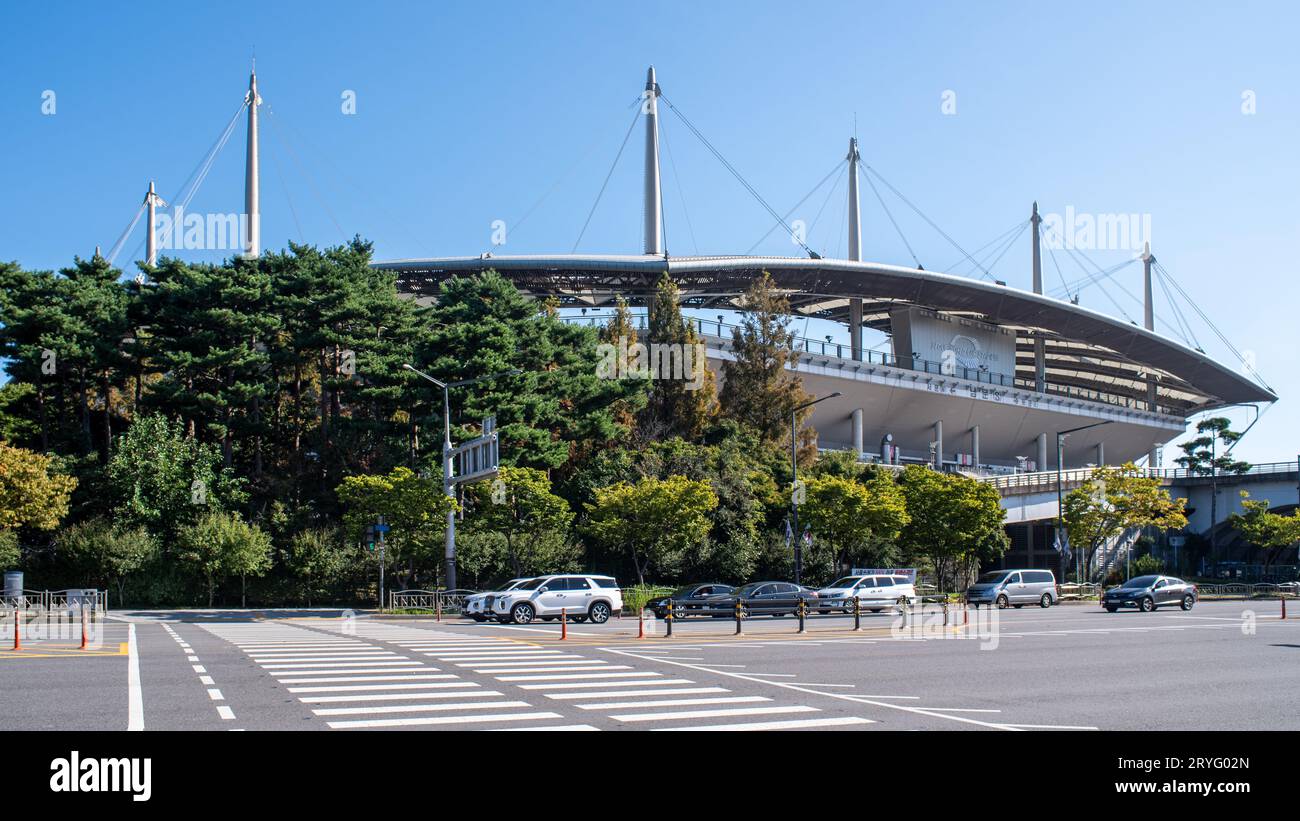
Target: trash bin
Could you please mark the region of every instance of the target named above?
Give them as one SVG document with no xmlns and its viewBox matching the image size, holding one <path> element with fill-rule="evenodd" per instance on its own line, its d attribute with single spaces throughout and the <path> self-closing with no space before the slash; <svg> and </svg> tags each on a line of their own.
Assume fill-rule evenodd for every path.
<svg viewBox="0 0 1300 821">
<path fill-rule="evenodd" d="M 20 571 L 9 571 L 4 573 L 4 596 L 7 598 L 14 598 L 23 596 L 23 588 L 24 574 Z"/>
</svg>

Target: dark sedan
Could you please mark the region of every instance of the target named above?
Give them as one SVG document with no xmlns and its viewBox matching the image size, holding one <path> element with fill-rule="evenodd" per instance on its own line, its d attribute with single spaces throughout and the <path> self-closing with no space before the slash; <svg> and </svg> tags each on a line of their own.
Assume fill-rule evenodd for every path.
<svg viewBox="0 0 1300 821">
<path fill-rule="evenodd" d="M 1102 599 L 1102 606 L 1109 612 L 1114 613 L 1122 607 L 1133 607 L 1145 612 L 1151 612 L 1162 606 L 1178 606 L 1185 610 L 1191 610 L 1199 598 L 1196 586 L 1177 578 L 1161 575 L 1149 575 L 1134 578 L 1117 587 L 1107 590 Z"/>
<path fill-rule="evenodd" d="M 762 615 L 770 615 L 774 617 L 796 614 L 801 600 L 806 603 L 808 612 L 814 612 L 818 594 L 813 589 L 791 583 L 775 581 L 767 581 L 747 584 L 727 594 L 710 597 L 707 606 L 727 611 L 719 615 L 733 614 L 738 601 L 741 605 L 743 617 Z"/>
<path fill-rule="evenodd" d="M 705 600 L 715 596 L 730 594 L 734 588 L 730 585 L 715 583 L 697 583 L 680 588 L 669 595 L 649 601 L 646 605 L 659 619 L 666 618 L 668 602 L 672 601 L 674 618 L 681 618 L 692 615 L 691 611 L 705 606 Z"/>
</svg>

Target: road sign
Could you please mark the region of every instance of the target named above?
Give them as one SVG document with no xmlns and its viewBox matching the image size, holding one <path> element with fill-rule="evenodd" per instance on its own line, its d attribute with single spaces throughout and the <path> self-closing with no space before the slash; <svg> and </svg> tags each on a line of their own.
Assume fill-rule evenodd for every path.
<svg viewBox="0 0 1300 821">
<path fill-rule="evenodd" d="M 488 417 L 483 420 L 483 435 L 467 442 L 451 450 L 450 456 L 454 461 L 455 469 L 450 481 L 454 484 L 471 482 L 489 478 L 497 475 L 499 468 L 499 446 L 494 417 Z"/>
</svg>

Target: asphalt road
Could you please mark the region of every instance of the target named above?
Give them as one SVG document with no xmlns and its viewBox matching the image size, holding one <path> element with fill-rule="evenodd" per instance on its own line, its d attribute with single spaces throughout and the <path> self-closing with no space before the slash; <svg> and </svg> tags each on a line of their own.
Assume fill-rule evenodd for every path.
<svg viewBox="0 0 1300 821">
<path fill-rule="evenodd" d="M 794 618 L 746 620 L 738 637 L 730 620 L 689 619 L 638 640 L 636 619 L 568 626 L 564 641 L 555 622 L 521 626 L 401 617 L 342 617 L 339 611 L 116 612 L 98 629 L 91 650 L 80 651 L 74 637 L 28 637 L 21 652 L 0 649 L 0 729 L 294 730 L 352 731 L 364 729 L 614 730 L 769 729 L 931 730 L 1300 729 L 1294 673 L 1300 642 L 1300 611 L 1282 622 L 1278 602 L 1203 602 L 1192 611 L 1105 613 L 1092 604 L 973 613 L 919 614 L 904 628 L 892 613 L 863 616 L 861 632 L 845 616 L 810 617 L 802 635 Z"/>
</svg>

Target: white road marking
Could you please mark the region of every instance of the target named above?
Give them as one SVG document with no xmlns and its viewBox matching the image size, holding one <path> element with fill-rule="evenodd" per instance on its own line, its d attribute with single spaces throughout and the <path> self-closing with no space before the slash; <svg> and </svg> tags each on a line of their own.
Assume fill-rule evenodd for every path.
<svg viewBox="0 0 1300 821">
<path fill-rule="evenodd" d="M 540 684 L 526 684 L 516 685 L 522 689 L 531 690 L 554 689 L 573 689 L 607 687 L 621 687 L 686 684 L 693 684 L 693 681 L 685 679 L 660 679 L 654 680 L 584 682 L 575 683 L 571 682 Z"/>
<path fill-rule="evenodd" d="M 493 690 L 454 690 L 442 692 L 362 694 L 325 696 L 302 696 L 299 700 L 305 703 L 311 703 L 315 704 L 372 701 L 392 701 L 417 698 L 424 699 L 501 697 L 503 693 Z"/>
<path fill-rule="evenodd" d="M 316 684 L 377 681 L 406 681 L 440 679 L 445 679 L 451 677 L 446 674 L 434 674 L 413 673 L 401 675 L 349 676 L 293 678 L 283 678 L 278 680 L 280 684 Z"/>
<path fill-rule="evenodd" d="M 590 692 L 574 693 L 551 693 L 545 694 L 548 698 L 559 700 L 622 697 L 643 696 L 681 695 L 688 694 L 721 693 L 730 692 L 727 688 L 713 686 L 667 689 L 634 690 L 588 693 Z"/>
<path fill-rule="evenodd" d="M 1008 724 L 999 725 L 1006 728 L 1029 729 L 1049 729 L 1072 730 L 1099 730 L 1099 728 L 1094 726 L 1051 725 L 1025 724 Z"/>
<path fill-rule="evenodd" d="M 207 693 L 211 700 L 218 701 L 224 700 L 224 697 L 220 690 L 216 688 L 208 688 Z"/>
<path fill-rule="evenodd" d="M 202 665 L 192 665 L 194 672 L 199 673 L 207 673 L 206 668 Z"/>
<path fill-rule="evenodd" d="M 365 707 L 321 708 L 312 710 L 313 714 L 321 716 L 368 715 L 421 712 L 445 712 L 455 710 L 470 710 L 503 708 L 532 707 L 525 701 L 493 701 L 481 703 L 426 704 L 412 705 L 388 705 Z"/>
<path fill-rule="evenodd" d="M 456 681 L 452 682 L 439 682 L 396 684 L 372 685 L 328 686 L 296 687 L 286 688 L 291 693 L 330 692 L 358 692 L 380 690 L 415 689 L 428 688 L 448 688 L 479 687 L 478 683 L 470 682 Z"/>
<path fill-rule="evenodd" d="M 202 675 L 199 677 L 201 684 L 206 685 L 213 685 L 214 681 L 212 677 L 207 675 Z"/>
<path fill-rule="evenodd" d="M 140 731 L 144 729 L 144 721 L 142 691 L 139 662 L 139 656 L 135 624 L 131 623 L 128 628 L 128 731 Z"/>
<path fill-rule="evenodd" d="M 386 673 L 387 674 L 406 674 L 423 673 L 429 671 L 435 671 L 439 668 L 421 666 L 411 668 L 397 669 L 391 667 L 379 668 L 316 669 L 312 670 L 301 670 L 297 669 L 268 671 L 269 674 L 278 678 L 286 676 L 319 676 Z"/>
<path fill-rule="evenodd" d="M 730 696 L 721 697 L 688 698 L 595 703 L 589 704 L 577 704 L 573 706 L 587 710 L 685 706 L 732 703 L 751 703 L 772 701 L 769 697 L 755 696 Z"/>
<path fill-rule="evenodd" d="M 594 664 L 568 667 L 521 667 L 491 668 L 487 669 L 475 667 L 474 672 L 482 674 L 515 673 L 536 673 L 582 671 L 627 670 L 633 669 L 627 665 L 599 665 Z"/>
<path fill-rule="evenodd" d="M 712 710 L 695 710 L 654 713 L 641 713 L 613 715 L 614 719 L 625 722 L 641 722 L 684 719 L 709 718 L 719 718 L 731 716 L 803 713 L 821 711 L 817 708 L 803 705 L 727 708 Z"/>
<path fill-rule="evenodd" d="M 590 725 L 582 724 L 577 725 L 543 726 L 508 727 L 509 728 L 498 728 L 493 731 L 527 731 L 544 732 L 567 731 L 598 731 L 598 728 Z"/>
<path fill-rule="evenodd" d="M 554 674 L 522 675 L 502 675 L 496 677 L 502 681 L 550 681 L 573 680 L 586 680 L 622 678 L 637 678 L 649 676 L 658 676 L 663 674 L 652 672 L 641 672 L 597 672 Z"/>
<path fill-rule="evenodd" d="M 545 720 L 563 718 L 560 714 L 552 712 L 497 714 L 447 717 L 428 717 L 397 719 L 378 719 L 335 721 L 328 722 L 328 726 L 333 729 L 394 727 L 407 726 L 447 725 L 475 723 L 488 723 L 531 720 Z"/>
<path fill-rule="evenodd" d="M 794 720 L 711 725 L 690 725 L 681 727 L 655 728 L 651 731 L 753 731 L 786 730 L 820 727 L 856 725 L 877 723 L 869 719 L 853 717 Z"/>
<path fill-rule="evenodd" d="M 236 718 L 232 708 L 226 705 L 219 705 L 217 709 L 219 716 L 224 720 L 232 720 Z"/>
</svg>

